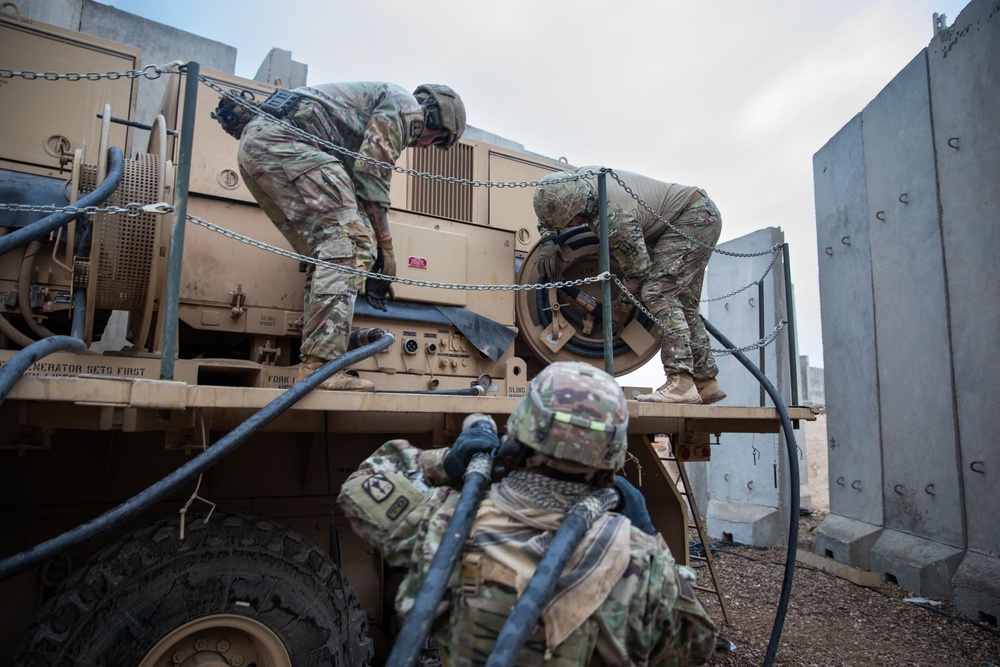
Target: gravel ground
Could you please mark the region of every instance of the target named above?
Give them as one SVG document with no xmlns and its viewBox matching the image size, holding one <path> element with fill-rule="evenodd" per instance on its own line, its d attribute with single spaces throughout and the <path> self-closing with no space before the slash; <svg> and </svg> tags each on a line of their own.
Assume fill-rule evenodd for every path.
<svg viewBox="0 0 1000 667">
<path fill-rule="evenodd" d="M 861 587 L 801 564 L 796 570 L 790 603 L 774 665 L 817 667 L 850 665 L 1000 667 L 1000 634 L 995 627 L 981 626 L 954 616 L 954 608 L 947 601 L 932 610 L 902 601 L 911 595 L 899 587 L 885 582 L 878 590 Z M 719 602 L 710 592 L 699 594 L 724 635 L 737 646 L 734 653 L 711 664 L 731 667 L 762 666 L 775 617 L 784 572 L 785 548 L 761 549 L 743 546 L 721 548 L 714 558 L 733 623 L 724 627 Z M 824 515 L 816 513 L 801 519 L 799 549 L 812 551 L 815 530 Z M 707 567 L 699 570 L 700 582 L 707 574 Z"/>
<path fill-rule="evenodd" d="M 933 610 L 902 601 L 911 595 L 899 587 L 885 582 L 877 589 L 868 589 L 800 564 L 796 569 L 791 598 L 774 664 L 778 666 L 828 667 L 851 665 L 962 667 L 1000 667 L 1000 634 L 996 627 L 979 625 L 955 616 L 954 608 L 947 600 Z M 738 667 L 763 666 L 781 590 L 786 555 L 784 547 L 765 549 L 743 546 L 720 546 L 714 558 L 733 623 L 726 627 L 718 600 L 711 592 L 698 594 L 722 632 L 737 647 L 730 656 L 713 660 L 712 666 Z M 812 515 L 800 518 L 798 550 L 814 551 L 814 533 L 828 509 L 825 480 L 826 473 L 825 418 L 807 433 Z M 699 568 L 699 584 L 708 585 L 708 567 Z"/>
</svg>

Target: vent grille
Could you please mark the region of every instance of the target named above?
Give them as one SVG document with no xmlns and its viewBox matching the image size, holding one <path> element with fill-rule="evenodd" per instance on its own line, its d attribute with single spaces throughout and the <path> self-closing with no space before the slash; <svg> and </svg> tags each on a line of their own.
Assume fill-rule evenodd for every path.
<svg viewBox="0 0 1000 667">
<path fill-rule="evenodd" d="M 436 181 L 409 175 L 409 197 L 408 208 L 413 212 L 453 219 L 466 222 L 472 222 L 473 186 Z M 457 178 L 472 179 L 473 167 L 473 147 L 469 145 L 457 144 L 445 152 L 436 148 L 421 148 L 411 149 L 412 167 L 416 171 Z"/>
<path fill-rule="evenodd" d="M 128 310 L 142 314 L 148 291 L 159 218 L 157 214 L 144 212 L 133 218 L 122 214 L 102 214 L 95 225 L 96 235 L 91 257 L 92 269 L 95 265 L 98 272 L 98 281 L 95 308 L 105 310 Z M 125 160 L 123 182 L 104 204 L 123 207 L 129 203 L 149 204 L 157 200 L 158 157 L 154 155 L 140 155 L 134 160 Z M 96 186 L 96 167 L 84 164 L 81 176 L 81 193 L 92 191 Z"/>
</svg>

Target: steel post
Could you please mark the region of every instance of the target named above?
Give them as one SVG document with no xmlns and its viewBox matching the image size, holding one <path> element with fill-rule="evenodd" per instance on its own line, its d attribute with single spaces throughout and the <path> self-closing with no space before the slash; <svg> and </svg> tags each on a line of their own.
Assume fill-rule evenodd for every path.
<svg viewBox="0 0 1000 667">
<path fill-rule="evenodd" d="M 163 344 L 161 352 L 160 380 L 173 380 L 178 328 L 180 286 L 185 227 L 197 96 L 197 88 L 199 84 L 200 66 L 195 62 L 189 62 L 180 68 L 185 74 L 184 98 L 175 192 L 175 215 L 170 238 L 166 295 L 163 312 Z"/>
<path fill-rule="evenodd" d="M 599 255 L 600 271 L 605 274 L 610 273 L 609 235 L 607 211 L 607 194 L 606 173 L 602 171 L 598 173 L 598 206 L 600 218 L 600 250 Z M 610 280 L 604 280 L 602 284 L 602 297 L 604 356 L 605 371 L 610 375 L 614 376 L 613 340 L 611 310 L 611 285 Z"/>
</svg>

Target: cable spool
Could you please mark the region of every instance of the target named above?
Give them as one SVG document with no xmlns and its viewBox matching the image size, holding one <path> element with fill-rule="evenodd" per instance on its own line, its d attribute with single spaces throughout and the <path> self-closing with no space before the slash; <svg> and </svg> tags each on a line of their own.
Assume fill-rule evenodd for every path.
<svg viewBox="0 0 1000 667">
<path fill-rule="evenodd" d="M 557 289 L 525 290 L 516 292 L 515 308 L 520 329 L 519 339 L 543 365 L 556 361 L 581 361 L 603 368 L 603 326 L 601 316 L 601 283 L 583 285 Z M 651 320 L 634 309 L 624 329 L 613 343 L 615 375 L 622 375 L 640 367 L 660 349 L 661 332 Z M 556 241 L 568 261 L 563 266 L 562 273 L 565 280 L 575 280 L 599 275 L 599 239 L 586 227 L 576 227 L 563 232 Z M 518 275 L 518 283 L 523 285 L 556 281 L 541 275 L 538 269 L 539 246 L 537 244 L 524 260 Z M 618 294 L 618 286 L 612 282 L 612 299 Z M 613 258 L 610 266 L 613 273 L 618 270 Z"/>
<path fill-rule="evenodd" d="M 160 214 L 141 212 L 134 216 L 126 214 L 99 214 L 94 216 L 89 261 L 75 263 L 78 270 L 87 276 L 88 298 L 85 340 L 88 344 L 93 340 L 94 311 L 128 311 L 130 319 L 131 341 L 138 350 L 145 347 L 150 333 L 154 306 L 159 289 L 158 280 L 165 270 L 166 250 L 169 234 L 169 219 Z M 106 205 L 124 207 L 129 204 L 145 205 L 164 201 L 165 192 L 169 193 L 172 169 L 161 150 L 155 154 L 141 154 L 125 162 L 122 184 L 107 201 Z M 79 192 L 84 195 L 97 187 L 101 165 L 81 164 Z M 107 147 L 101 146 L 101 154 L 106 153 Z"/>
</svg>

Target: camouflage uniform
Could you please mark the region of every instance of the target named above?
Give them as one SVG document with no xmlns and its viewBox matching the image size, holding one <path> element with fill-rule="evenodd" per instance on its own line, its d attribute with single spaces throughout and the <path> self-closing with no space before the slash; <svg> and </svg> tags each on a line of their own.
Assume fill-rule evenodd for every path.
<svg viewBox="0 0 1000 667">
<path fill-rule="evenodd" d="M 570 624 L 557 645 L 550 643 L 547 614 L 529 637 L 516 663 L 520 666 L 575 667 L 581 665 L 701 665 L 713 654 L 716 629 L 686 582 L 678 576 L 672 557 L 661 536 L 651 536 L 630 525 L 627 519 L 611 512 L 593 526 L 569 562 L 558 586 L 591 560 L 580 554 L 617 548 L 623 560 L 613 575 L 584 577 L 601 593 L 580 595 L 569 600 L 568 608 L 589 604 L 587 616 L 577 625 Z M 594 489 L 585 484 L 561 481 L 527 471 L 516 471 L 494 486 L 480 509 L 432 630 L 451 666 L 483 665 L 501 628 L 517 600 L 522 585 L 502 557 L 539 560 L 549 538 L 573 502 Z M 442 464 L 448 449 L 420 450 L 401 439 L 385 443 L 342 485 L 339 501 L 357 534 L 380 549 L 389 566 L 406 568 L 396 599 L 396 610 L 405 615 L 410 610 L 457 504 L 460 493 L 451 486 Z M 538 492 L 556 484 L 553 494 Z"/>
<path fill-rule="evenodd" d="M 391 170 L 314 145 L 275 122 L 259 116 L 248 123 L 241 137 L 238 158 L 241 174 L 255 199 L 297 253 L 356 269 L 369 270 L 377 247 L 373 226 L 359 207 L 359 198 L 388 208 Z M 417 139 L 423 130 L 424 111 L 413 95 L 396 85 L 381 83 L 340 83 L 295 89 L 301 99 L 285 119 L 331 143 L 385 163 L 394 163 L 405 147 Z M 309 266 L 305 289 L 301 355 L 332 359 L 346 353 L 356 297 L 364 282 L 363 278 L 333 269 Z"/>
<path fill-rule="evenodd" d="M 608 209 L 610 250 L 632 292 L 640 296 L 643 303 L 657 319 L 676 332 L 678 336 L 664 335 L 661 347 L 661 359 L 667 376 L 686 373 L 698 381 L 713 379 L 719 372 L 713 356 L 708 350 L 709 340 L 699 310 L 705 269 L 712 253 L 668 227 L 643 207 L 614 180 L 608 177 Z M 634 173 L 616 171 L 619 177 L 644 201 L 664 219 L 689 236 L 713 247 L 721 235 L 721 216 L 716 206 L 703 190 L 696 187 L 660 182 Z M 539 230 L 543 235 L 555 233 L 540 221 Z M 590 224 L 595 234 L 599 234 L 599 217 Z M 579 173 L 598 167 L 581 167 L 575 171 Z M 596 176 L 589 180 L 597 192 Z M 699 346 L 688 345 L 689 339 Z"/>
</svg>

